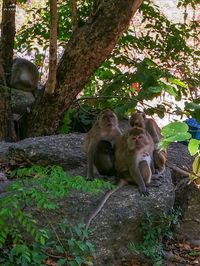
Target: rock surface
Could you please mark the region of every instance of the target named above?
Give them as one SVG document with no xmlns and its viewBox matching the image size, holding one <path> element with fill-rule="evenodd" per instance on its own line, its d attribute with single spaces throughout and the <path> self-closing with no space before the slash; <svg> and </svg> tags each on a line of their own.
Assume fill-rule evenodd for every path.
<svg viewBox="0 0 200 266">
<path fill-rule="evenodd" d="M 196 246 L 200 246 L 200 191 L 195 184 L 188 184 L 189 179 L 180 175 L 180 174 L 172 170 L 172 175 L 173 183 L 176 185 L 175 190 L 175 205 L 180 207 L 183 211 L 183 215 L 181 220 L 179 226 L 176 227 L 176 233 L 178 238 L 188 241 L 192 244 Z M 168 153 L 168 161 L 180 167 L 181 168 L 186 167 L 190 172 L 192 168 L 192 163 L 195 157 L 190 156 L 188 151 L 187 146 L 180 143 L 173 143 L 169 146 Z"/>
<path fill-rule="evenodd" d="M 70 170 L 76 168 L 80 166 L 85 165 L 86 161 L 85 159 L 85 155 L 82 148 L 83 138 L 84 140 L 84 134 L 70 134 L 66 135 L 61 135 L 49 136 L 33 138 L 28 138 L 12 144 L 7 145 L 6 143 L 3 143 L 3 148 L 4 152 L 9 146 L 7 153 L 7 158 L 15 160 L 19 162 L 24 161 L 33 162 L 31 163 L 39 164 L 43 166 L 52 165 L 58 165 L 62 166 L 66 170 Z M 5 158 L 5 154 L 1 153 L 0 156 L 2 156 L 2 159 Z"/>
</svg>

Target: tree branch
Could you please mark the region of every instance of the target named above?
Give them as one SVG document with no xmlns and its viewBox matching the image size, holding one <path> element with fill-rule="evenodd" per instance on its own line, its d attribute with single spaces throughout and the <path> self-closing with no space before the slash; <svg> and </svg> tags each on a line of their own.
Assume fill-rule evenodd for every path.
<svg viewBox="0 0 200 266">
<path fill-rule="evenodd" d="M 57 0 L 50 0 L 50 39 L 49 58 L 49 74 L 47 84 L 45 88 L 45 91 L 50 94 L 53 94 L 55 90 L 56 83 L 56 79 L 57 61 Z"/>
<path fill-rule="evenodd" d="M 72 27 L 72 32 L 74 32 L 78 26 L 78 19 L 77 12 L 78 14 L 77 1 L 75 0 L 70 0 L 71 4 L 71 11 Z"/>
</svg>

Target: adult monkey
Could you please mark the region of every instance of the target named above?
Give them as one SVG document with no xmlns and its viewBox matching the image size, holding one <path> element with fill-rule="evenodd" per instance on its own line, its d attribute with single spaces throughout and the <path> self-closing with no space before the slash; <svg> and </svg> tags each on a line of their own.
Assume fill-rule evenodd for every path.
<svg viewBox="0 0 200 266">
<path fill-rule="evenodd" d="M 135 127 L 129 129 L 120 137 L 116 143 L 115 154 L 115 169 L 118 177 L 120 181 L 116 188 L 107 192 L 100 203 L 95 210 L 90 216 L 86 225 L 87 230 L 92 221 L 102 209 L 104 205 L 110 196 L 117 191 L 122 187 L 127 184 L 137 184 L 140 194 L 146 196 L 150 195 L 147 189 L 147 186 L 160 186 L 160 181 L 157 177 L 157 175 L 153 176 L 152 172 L 154 172 L 154 165 L 152 159 L 152 155 L 154 148 L 154 144 L 152 138 L 143 128 Z"/>
<path fill-rule="evenodd" d="M 115 144 L 121 135 L 121 132 L 118 126 L 118 120 L 116 115 L 113 111 L 109 109 L 105 109 L 98 115 L 96 120 L 92 127 L 86 135 L 84 147 L 87 155 L 87 179 L 93 178 L 95 169 L 96 168 L 100 174 L 105 175 L 112 175 L 114 172 L 114 150 Z"/>
<path fill-rule="evenodd" d="M 38 83 L 39 79 L 39 73 L 37 68 L 33 63 L 28 60 L 21 58 L 15 58 L 13 61 L 13 63 L 11 71 L 11 75 L 10 86 L 16 89 L 28 92 L 32 92 L 34 95 L 34 92 L 37 88 Z"/>
<path fill-rule="evenodd" d="M 132 127 L 141 127 L 147 131 L 149 133 L 153 140 L 154 144 L 153 158 L 155 169 L 155 173 L 156 173 L 160 176 L 162 175 L 165 170 L 166 159 L 166 155 L 167 156 L 165 151 L 159 149 L 159 143 L 161 139 L 161 132 L 159 127 L 154 119 L 146 117 L 145 113 L 141 112 L 136 112 L 131 115 L 129 122 Z"/>
<path fill-rule="evenodd" d="M 152 174 L 155 172 L 153 160 L 152 162 L 154 147 L 154 143 L 149 133 L 144 129 L 140 127 L 134 127 L 127 130 L 122 136 L 116 145 L 115 156 L 115 167 L 117 175 L 120 179 L 123 179 L 129 183 L 134 183 L 138 185 L 139 192 L 143 195 L 147 196 L 149 193 L 147 189 L 147 185 L 155 185 L 154 180 L 157 185 L 157 176 Z"/>
</svg>

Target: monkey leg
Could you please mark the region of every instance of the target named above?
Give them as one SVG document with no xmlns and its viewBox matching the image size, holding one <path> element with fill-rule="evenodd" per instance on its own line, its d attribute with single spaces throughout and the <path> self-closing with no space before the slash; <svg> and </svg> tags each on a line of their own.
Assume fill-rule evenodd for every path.
<svg viewBox="0 0 200 266">
<path fill-rule="evenodd" d="M 87 157 L 87 180 L 92 180 L 94 176 L 94 172 L 95 168 L 94 165 L 94 161 L 95 147 L 91 147 L 88 152 Z"/>
<path fill-rule="evenodd" d="M 148 186 L 149 183 L 150 185 L 152 174 L 152 173 L 149 161 L 148 160 L 144 160 L 140 162 L 139 165 L 139 170 L 146 186 Z M 147 190 L 148 193 L 147 196 L 149 193 Z"/>
<path fill-rule="evenodd" d="M 166 152 L 164 151 L 154 150 L 153 154 L 155 169 L 155 174 L 159 176 L 159 177 L 163 177 L 163 174 L 165 170 L 166 156 Z"/>
<path fill-rule="evenodd" d="M 138 164 L 139 165 L 135 164 L 131 165 L 131 167 L 129 167 L 129 171 L 131 179 L 132 180 L 128 182 L 132 182 L 134 181 L 138 186 L 139 191 L 141 195 L 147 196 L 149 195 L 148 188 L 147 190 L 143 175 L 143 171 L 145 172 L 143 169 L 141 174 L 141 169 L 145 168 L 147 164 L 145 161 L 143 161 Z M 129 181 L 126 178 L 127 182 Z M 146 173 L 147 175 L 148 177 L 148 174 Z"/>
</svg>

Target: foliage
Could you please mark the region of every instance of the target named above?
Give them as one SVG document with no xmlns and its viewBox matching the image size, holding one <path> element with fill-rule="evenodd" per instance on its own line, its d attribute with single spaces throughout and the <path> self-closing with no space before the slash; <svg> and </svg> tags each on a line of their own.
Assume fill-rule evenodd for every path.
<svg viewBox="0 0 200 266">
<path fill-rule="evenodd" d="M 173 239 L 172 228 L 173 226 L 178 223 L 178 218 L 180 217 L 181 213 L 179 209 L 177 209 L 168 214 L 164 213 L 160 215 L 156 216 L 150 215 L 149 212 L 146 216 L 146 219 L 142 222 L 140 226 L 140 230 L 142 234 L 143 239 L 141 243 L 137 243 L 131 242 L 129 245 L 130 250 L 131 250 L 139 254 L 142 254 L 150 258 L 154 265 L 159 266 L 157 265 L 162 265 L 162 261 L 163 247 L 162 240 L 164 237 L 169 239 Z"/>
<path fill-rule="evenodd" d="M 98 192 L 106 188 L 112 188 L 113 186 L 108 182 L 104 182 L 100 180 L 95 180 L 91 182 L 86 181 L 82 176 L 72 177 L 68 176 L 61 167 L 57 166 L 45 167 L 34 165 L 30 168 L 20 168 L 11 172 L 9 178 L 18 177 L 19 180 L 8 186 L 6 194 L 2 196 L 0 203 L 0 253 L 9 243 L 10 249 L 7 256 L 10 261 L 14 260 L 17 265 L 32 265 L 28 262 L 31 260 L 34 265 L 42 265 L 35 262 L 43 259 L 42 253 L 36 254 L 38 249 L 45 245 L 49 237 L 49 231 L 43 228 L 41 229 L 32 215 L 32 210 L 51 210 L 59 207 L 58 203 L 54 200 L 62 198 L 68 194 L 71 189 L 77 189 L 86 192 Z M 24 238 L 24 234 L 28 236 L 31 241 Z M 88 250 L 93 248 L 87 243 L 83 245 L 89 245 Z M 81 256 L 80 251 L 77 256 Z M 29 244 L 33 242 L 33 246 Z M 79 229 L 73 229 L 77 231 Z M 85 235 L 87 233 L 83 231 Z"/>
<path fill-rule="evenodd" d="M 189 177 L 191 181 L 195 182 L 195 185 L 196 183 L 199 187 L 200 183 L 200 158 L 199 149 L 198 152 L 198 157 L 197 155 L 193 162 L 192 167 L 192 174 L 191 172 Z"/>
<path fill-rule="evenodd" d="M 189 175 L 190 182 L 194 182 L 198 185 L 200 185 L 200 150 L 199 146 L 200 144 L 200 140 L 191 138 L 191 134 L 188 131 L 189 129 L 187 124 L 182 122 L 173 122 L 162 128 L 161 133 L 163 138 L 162 139 L 160 143 L 161 147 L 164 149 L 166 149 L 169 143 L 179 141 L 187 141 L 189 140 L 188 146 L 188 150 L 192 156 L 197 155 L 194 160 L 192 166 L 192 171 Z"/>
<path fill-rule="evenodd" d="M 16 244 L 10 249 L 11 248 L 5 248 L 1 253 L 1 249 L 0 252 L 1 256 L 0 261 L 0 265 L 8 266 L 17 265 L 21 266 L 36 265 L 40 266 L 45 265 L 43 262 L 47 257 L 41 251 L 41 249 L 45 246 L 41 244 L 34 242 L 32 246 L 30 244 L 29 246 L 25 243 L 22 240 L 20 243 Z"/>
<path fill-rule="evenodd" d="M 188 134 L 188 129 L 189 129 L 186 123 L 182 122 L 173 122 L 169 124 L 168 125 L 163 127 L 161 131 L 161 133 L 163 137 L 162 141 L 161 139 L 161 145 L 165 150 L 169 143 L 177 141 L 182 141 L 187 140 L 191 138 L 191 134 L 189 132 Z"/>
<path fill-rule="evenodd" d="M 198 23 L 194 21 L 190 23 L 173 23 L 163 16 L 154 4 L 150 1 L 143 1 L 138 17 L 141 19 L 142 24 L 136 23 L 135 27 L 131 26 L 124 34 L 116 46 L 111 58 L 105 61 L 97 71 L 84 91 L 85 95 L 110 96 L 108 99 L 104 98 L 104 106 L 109 101 L 115 109 L 116 103 L 125 108 L 120 111 L 125 111 L 136 108 L 139 104 L 147 114 L 157 113 L 162 118 L 167 111 L 165 103 L 160 103 L 153 108 L 145 104 L 144 100 L 151 100 L 156 97 L 164 94 L 171 96 L 171 102 L 174 99 L 178 101 L 189 97 L 193 99 L 192 92 L 197 90 L 199 82 L 199 73 L 198 68 L 199 56 L 198 47 L 192 44 L 192 40 L 196 41 L 199 37 L 194 33 Z M 187 113 L 197 117 L 197 110 L 187 108 Z M 179 115 L 182 112 L 179 107 L 175 105 L 174 110 L 169 108 Z M 134 82 L 138 84 L 138 90 L 134 90 L 133 86 Z M 99 107 L 99 97 L 95 104 L 93 100 L 93 105 Z"/>
<path fill-rule="evenodd" d="M 56 249 L 56 253 L 59 254 L 60 258 L 57 262 L 58 265 L 66 265 L 66 262 L 68 266 L 84 265 L 93 265 L 92 260 L 95 256 L 95 249 L 93 244 L 87 240 L 88 237 L 90 232 L 86 231 L 85 226 L 85 225 L 81 223 L 74 227 L 71 226 L 67 220 L 63 220 L 65 221 L 60 225 L 60 229 L 62 233 L 62 239 L 58 238 L 57 241 L 52 241 L 51 246 Z"/>
<path fill-rule="evenodd" d="M 85 100 L 86 109 L 97 110 L 108 107 L 111 107 L 123 116 L 134 110 L 139 104 L 147 114 L 157 113 L 162 118 L 167 111 L 165 102 L 157 104 L 157 106 L 147 106 L 144 100 L 151 100 L 156 97 L 163 95 L 170 95 L 171 101 L 175 100 L 180 101 L 183 97 L 189 100 L 185 108 L 187 115 L 191 115 L 196 118 L 200 117 L 199 114 L 198 102 L 194 99 L 194 92 L 198 89 L 200 76 L 198 69 L 198 63 L 200 58 L 200 54 L 198 48 L 198 22 L 194 20 L 188 21 L 187 12 L 187 8 L 190 4 L 194 9 L 194 13 L 198 1 L 188 0 L 183 0 L 179 1 L 178 8 L 185 8 L 184 21 L 178 23 L 174 23 L 166 18 L 152 1 L 144 0 L 132 24 L 119 41 L 114 50 L 111 57 L 104 62 L 96 71 L 88 83 L 83 92 L 83 97 L 93 96 L 95 98 Z M 39 6 L 35 5 L 22 6 L 26 12 L 27 17 L 23 25 L 17 33 L 16 42 L 16 47 L 19 51 L 29 53 L 34 49 L 36 52 L 36 58 L 40 60 L 45 57 L 45 52 L 48 46 L 49 34 L 49 6 L 46 0 L 44 5 Z M 71 9 L 69 1 L 58 1 L 58 36 L 59 54 L 62 48 L 70 38 L 72 33 L 71 26 Z M 86 1 L 77 1 L 78 7 L 78 24 L 80 27 L 86 24 L 88 18 L 98 4 L 98 2 Z M 179 115 L 183 112 L 176 104 L 173 108 L 173 112 Z M 138 84 L 138 90 L 134 88 L 133 84 Z M 38 49 L 38 45 L 42 46 L 42 51 Z M 74 120 L 76 111 L 72 114 Z"/>
<path fill-rule="evenodd" d="M 80 132 L 87 132 L 91 127 L 92 121 L 93 123 L 93 118 L 97 116 L 98 110 L 94 109 L 92 109 L 88 106 L 83 104 L 78 104 L 78 106 L 76 109 L 72 107 L 65 111 L 62 121 L 59 126 L 58 133 Z"/>
</svg>

